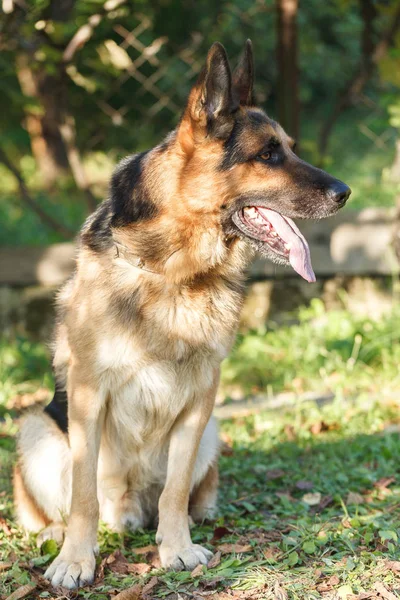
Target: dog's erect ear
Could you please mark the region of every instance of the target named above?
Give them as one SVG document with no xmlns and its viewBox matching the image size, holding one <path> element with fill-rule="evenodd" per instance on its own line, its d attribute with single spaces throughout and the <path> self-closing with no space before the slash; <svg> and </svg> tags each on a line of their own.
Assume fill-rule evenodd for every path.
<svg viewBox="0 0 400 600">
<path fill-rule="evenodd" d="M 238 107 L 238 101 L 234 99 L 232 91 L 232 81 L 231 72 L 225 49 L 220 43 L 216 42 L 211 47 L 207 56 L 206 64 L 190 94 L 186 110 L 181 123 L 181 135 L 184 131 L 187 135 L 190 131 L 193 136 L 199 131 L 203 134 L 222 139 L 228 137 L 233 125 L 233 114 Z"/>
<path fill-rule="evenodd" d="M 233 74 L 233 91 L 237 96 L 241 105 L 246 106 L 250 106 L 255 105 L 255 101 L 253 89 L 254 79 L 254 61 L 253 57 L 252 44 L 250 40 L 247 39 L 244 50 L 241 56 L 238 64 Z"/>
</svg>

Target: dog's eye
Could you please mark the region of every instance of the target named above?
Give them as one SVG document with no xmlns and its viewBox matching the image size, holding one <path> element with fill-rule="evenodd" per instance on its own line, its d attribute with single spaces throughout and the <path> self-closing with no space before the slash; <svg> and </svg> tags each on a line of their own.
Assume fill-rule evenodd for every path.
<svg viewBox="0 0 400 600">
<path fill-rule="evenodd" d="M 270 152 L 265 152 L 261 154 L 260 153 L 259 158 L 264 161 L 269 161 L 272 157 L 272 153 Z"/>
</svg>

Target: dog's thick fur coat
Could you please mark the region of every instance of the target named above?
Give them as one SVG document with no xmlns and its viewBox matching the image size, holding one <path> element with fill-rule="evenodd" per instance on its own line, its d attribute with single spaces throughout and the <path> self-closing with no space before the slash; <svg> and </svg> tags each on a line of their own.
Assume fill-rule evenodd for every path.
<svg viewBox="0 0 400 600">
<path fill-rule="evenodd" d="M 19 459 L 15 472 L 15 500 L 20 523 L 33 532 L 49 526 L 42 538 L 68 523 L 62 550 L 45 574 L 54 584 L 71 588 L 93 581 L 98 521 L 99 517 L 117 530 L 146 526 L 158 519 L 157 541 L 163 567 L 191 569 L 209 560 L 210 551 L 191 542 L 187 512 L 197 521 L 213 515 L 216 506 L 218 444 L 217 427 L 211 415 L 218 383 L 220 362 L 226 357 L 233 342 L 243 300 L 243 272 L 252 252 L 247 230 L 236 227 L 231 215 L 256 202 L 292 217 L 329 216 L 340 207 L 328 192 L 336 180 L 298 159 L 292 151 L 293 141 L 253 103 L 253 69 L 250 43 L 232 79 L 225 50 L 215 43 L 208 54 L 206 66 L 192 91 L 179 127 L 158 148 L 123 160 L 112 178 L 110 196 L 86 222 L 80 236 L 76 273 L 60 292 L 53 363 L 56 381 L 55 397 L 46 410 L 30 413 L 22 423 L 18 446 Z M 257 243 L 271 259 L 288 262 L 265 244 Z"/>
</svg>

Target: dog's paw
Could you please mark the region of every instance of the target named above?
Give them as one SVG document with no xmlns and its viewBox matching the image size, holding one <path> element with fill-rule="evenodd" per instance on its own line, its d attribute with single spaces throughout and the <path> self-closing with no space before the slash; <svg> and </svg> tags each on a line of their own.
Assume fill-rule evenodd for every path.
<svg viewBox="0 0 400 600">
<path fill-rule="evenodd" d="M 36 543 L 38 548 L 40 548 L 42 544 L 46 541 L 51 539 L 55 541 L 57 544 L 61 544 L 63 542 L 66 528 L 64 524 L 60 522 L 54 522 L 39 532 L 36 539 Z"/>
<path fill-rule="evenodd" d="M 50 580 L 54 587 L 61 586 L 69 589 L 73 589 L 93 583 L 96 564 L 95 559 L 95 554 L 94 550 L 82 553 L 78 551 L 75 553 L 71 551 L 63 552 L 62 549 L 59 555 L 48 568 L 44 575 L 46 579 Z"/>
<path fill-rule="evenodd" d="M 214 554 L 207 549 L 197 544 L 192 544 L 186 547 L 180 548 L 174 548 L 161 544 L 159 550 L 161 564 L 164 568 L 177 571 L 187 570 L 192 571 L 198 564 L 207 564 Z"/>
</svg>

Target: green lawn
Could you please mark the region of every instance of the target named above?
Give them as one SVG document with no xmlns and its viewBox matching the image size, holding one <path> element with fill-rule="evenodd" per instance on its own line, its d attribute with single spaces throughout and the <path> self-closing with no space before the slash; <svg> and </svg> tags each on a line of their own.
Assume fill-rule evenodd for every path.
<svg viewBox="0 0 400 600">
<path fill-rule="evenodd" d="M 371 319 L 356 319 L 345 311 L 326 313 L 318 302 L 311 309 L 299 311 L 297 324 L 241 337 L 231 357 L 224 366 L 223 387 L 242 385 L 243 393 L 261 391 L 270 380 L 274 392 L 325 389 L 335 391 L 335 400 L 326 404 L 301 402 L 289 409 L 265 412 L 220 423 L 224 445 L 220 463 L 221 474 L 220 509 L 217 521 L 193 528 L 193 540 L 217 551 L 215 562 L 192 573 L 166 573 L 159 569 L 154 546 L 154 531 L 143 531 L 121 537 L 102 528 L 98 576 L 95 585 L 65 597 L 108 600 L 123 589 L 136 586 L 126 598 L 195 598 L 298 599 L 339 598 L 389 600 L 400 598 L 400 553 L 397 545 L 400 532 L 400 383 L 398 378 L 400 314 L 397 310 L 376 322 Z M 4 419 L 0 426 L 0 561 L 0 599 L 28 584 L 26 598 L 61 598 L 40 577 L 57 550 L 53 542 L 38 550 L 33 536 L 27 537 L 13 521 L 9 474 L 14 455 L 15 416 L 20 407 L 41 396 L 52 383 L 46 371 L 46 352 L 43 346 L 16 339 L 0 347 L 1 380 L 0 397 Z"/>
</svg>

